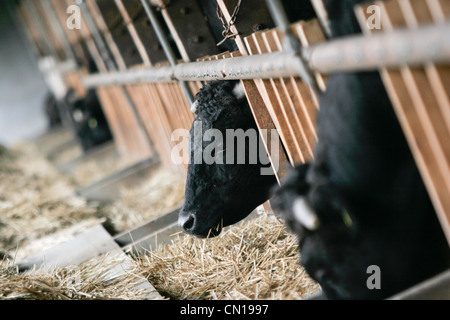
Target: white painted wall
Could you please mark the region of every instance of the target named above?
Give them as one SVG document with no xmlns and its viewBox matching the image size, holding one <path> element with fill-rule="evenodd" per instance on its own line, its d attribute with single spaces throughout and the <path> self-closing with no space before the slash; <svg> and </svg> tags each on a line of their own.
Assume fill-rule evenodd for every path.
<svg viewBox="0 0 450 320">
<path fill-rule="evenodd" d="M 20 141 L 32 138 L 46 131 L 47 127 L 47 121 L 44 110 L 44 100 L 47 90 L 37 66 L 36 62 L 28 50 L 26 41 L 19 30 L 16 29 L 16 25 L 13 20 L 9 16 L 3 1 L 0 0 L 0 144 L 10 146 Z"/>
</svg>

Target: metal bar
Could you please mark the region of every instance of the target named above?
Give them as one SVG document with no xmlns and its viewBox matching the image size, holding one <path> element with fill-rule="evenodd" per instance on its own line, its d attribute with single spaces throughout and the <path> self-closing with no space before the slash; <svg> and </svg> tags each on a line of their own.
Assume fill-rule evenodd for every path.
<svg viewBox="0 0 450 320">
<path fill-rule="evenodd" d="M 113 71 L 117 70 L 116 66 L 111 57 L 107 49 L 106 45 L 88 8 L 84 0 L 80 1 L 79 0 L 79 4 L 86 23 L 94 41 L 98 49 L 101 56 L 109 71 Z"/>
<path fill-rule="evenodd" d="M 170 45 L 166 35 L 163 30 L 148 0 L 140 0 L 148 17 L 152 25 L 162 47 L 170 63 L 173 67 L 177 65 L 176 57 Z M 190 105 L 192 105 L 194 101 L 194 98 L 192 93 L 186 82 L 180 80 L 180 84 L 187 98 Z"/>
<path fill-rule="evenodd" d="M 327 37 L 331 37 L 331 28 L 329 19 L 328 14 L 324 5 L 323 0 L 311 0 L 311 2 L 318 17 L 320 23 Z"/>
<path fill-rule="evenodd" d="M 116 72 L 117 68 L 109 53 L 107 49 L 106 44 L 102 37 L 98 28 L 84 0 L 81 3 L 81 7 L 90 31 L 104 61 L 107 66 L 108 70 Z M 136 107 L 128 91 L 124 86 L 125 83 L 121 82 L 123 83 L 118 83 L 120 86 L 137 122 L 139 127 L 143 134 L 148 144 L 153 151 L 155 150 L 151 139 L 140 117 Z"/>
<path fill-rule="evenodd" d="M 127 246 L 144 238 L 170 225 L 177 223 L 178 219 L 178 214 L 182 207 L 177 207 L 163 215 L 141 225 L 131 230 L 122 233 L 115 236 L 114 239 L 121 247 Z"/>
<path fill-rule="evenodd" d="M 34 0 L 29 0 L 24 2 L 24 5 L 28 6 L 28 11 L 30 14 L 30 16 L 33 21 L 34 25 L 38 28 L 40 37 L 42 42 L 46 48 L 47 53 L 52 56 L 56 59 L 58 59 L 58 57 L 57 52 L 52 43 L 48 35 L 41 17 L 38 12 L 34 2 L 32 1 Z"/>
<path fill-rule="evenodd" d="M 432 62 L 439 63 L 450 63 L 450 22 L 439 26 L 426 26 L 412 30 L 403 30 L 395 31 L 385 34 L 375 34 L 371 36 L 355 36 L 339 39 L 305 48 L 303 53 L 305 58 L 309 63 L 311 70 L 325 74 L 341 72 L 377 70 L 383 67 L 398 67 L 403 65 L 418 66 Z M 83 84 L 87 87 L 92 87 L 126 83 L 138 83 L 169 82 L 177 80 L 190 81 L 232 80 L 278 78 L 298 76 L 298 65 L 301 64 L 297 55 L 283 52 L 246 56 L 210 61 L 195 62 L 180 64 L 174 67 L 155 67 L 129 71 L 94 75 L 83 78 Z"/>
<path fill-rule="evenodd" d="M 141 0 L 142 5 L 148 17 L 162 47 L 171 65 L 174 66 L 177 64 L 176 57 L 163 30 L 151 6 L 148 2 L 148 0 Z"/>
<path fill-rule="evenodd" d="M 299 52 L 301 47 L 298 38 L 296 38 L 290 30 L 290 23 L 285 11 L 283 5 L 280 0 L 266 0 L 267 5 L 269 10 L 276 25 L 285 36 L 285 38 L 289 38 L 289 41 L 285 43 L 284 51 L 293 52 Z"/>
<path fill-rule="evenodd" d="M 313 72 L 309 66 L 306 59 L 302 55 L 302 50 L 301 44 L 299 40 L 293 33 L 290 27 L 290 23 L 283 6 L 280 0 L 266 0 L 269 10 L 277 26 L 284 35 L 283 42 L 283 49 L 285 52 L 292 53 L 298 55 L 298 59 L 299 63 L 297 65 L 298 73 L 304 82 L 310 85 L 318 92 L 320 92 L 319 86 Z"/>
<path fill-rule="evenodd" d="M 356 36 L 341 40 L 336 40 L 332 42 L 318 44 L 305 49 L 304 52 L 305 59 L 309 62 L 311 69 L 320 73 L 332 73 L 356 70 L 376 70 L 382 67 L 421 66 L 431 62 L 440 63 L 449 63 L 450 59 L 450 23 L 439 25 L 424 26 L 416 29 L 405 29 L 381 34 L 374 34 L 370 36 Z"/>
<path fill-rule="evenodd" d="M 54 27 L 55 33 L 63 49 L 65 56 L 66 60 L 69 59 L 76 61 L 76 58 L 74 53 L 72 47 L 66 37 L 64 32 L 63 27 L 60 23 L 55 11 L 49 0 L 45 0 L 41 2 L 45 12 L 50 22 Z"/>
</svg>

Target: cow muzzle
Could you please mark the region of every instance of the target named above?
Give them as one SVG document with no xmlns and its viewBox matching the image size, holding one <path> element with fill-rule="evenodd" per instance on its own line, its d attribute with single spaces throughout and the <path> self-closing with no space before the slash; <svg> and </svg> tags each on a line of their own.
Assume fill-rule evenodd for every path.
<svg viewBox="0 0 450 320">
<path fill-rule="evenodd" d="M 195 211 L 186 211 L 182 209 L 179 214 L 178 219 L 178 224 L 183 231 L 187 233 L 195 236 L 201 238 L 207 238 L 214 237 L 220 234 L 222 230 L 222 225 L 218 224 L 212 226 L 206 223 L 202 223 L 199 218 Z"/>
</svg>

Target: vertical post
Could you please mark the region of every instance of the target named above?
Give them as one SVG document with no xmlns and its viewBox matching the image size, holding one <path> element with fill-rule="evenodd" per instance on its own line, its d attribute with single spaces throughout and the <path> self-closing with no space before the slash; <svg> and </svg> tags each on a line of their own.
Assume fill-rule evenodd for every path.
<svg viewBox="0 0 450 320">
<path fill-rule="evenodd" d="M 284 35 L 283 44 L 284 50 L 290 53 L 297 55 L 298 59 L 300 60 L 298 72 L 303 81 L 311 86 L 316 92 L 320 92 L 319 86 L 313 74 L 309 68 L 307 63 L 302 56 L 302 48 L 299 40 L 295 36 L 291 30 L 290 23 L 283 6 L 280 0 L 266 0 L 269 10 L 277 27 L 281 30 Z"/>
<path fill-rule="evenodd" d="M 52 56 L 56 59 L 58 59 L 58 56 L 56 50 L 47 34 L 47 32 L 44 25 L 42 20 L 38 13 L 37 9 L 33 1 L 34 0 L 29 0 L 24 2 L 24 4 L 28 7 L 28 11 L 30 14 L 30 16 L 33 21 L 34 25 L 38 28 L 40 36 L 48 54 Z"/>
<path fill-rule="evenodd" d="M 327 37 L 331 37 L 331 28 L 329 19 L 328 14 L 324 5 L 323 0 L 311 0 L 311 2 L 318 17 L 320 23 Z"/>
<path fill-rule="evenodd" d="M 95 43 L 96 44 L 101 56 L 109 71 L 116 71 L 117 69 L 115 64 L 110 56 L 105 43 L 103 39 L 87 6 L 84 0 L 80 0 L 78 1 L 84 17 L 92 36 Z"/>
<path fill-rule="evenodd" d="M 54 74 L 49 77 L 49 68 L 47 66 L 40 70 L 44 72 L 44 76 L 48 89 L 55 95 L 57 102 L 57 107 L 63 124 L 74 130 L 74 126 L 73 121 L 63 101 L 63 97 L 67 91 L 66 86 L 58 70 L 58 75 Z M 47 48 L 47 51 L 54 60 L 52 60 L 53 63 L 60 60 L 56 50 L 46 31 L 44 23 L 42 20 L 43 16 L 40 16 L 33 0 L 29 0 L 23 3 L 28 6 L 31 18 L 33 19 L 34 25 L 38 28 L 40 36 L 43 40 L 44 44 Z M 41 57 L 44 58 L 39 61 L 39 67 L 43 68 L 42 62 L 44 61 L 45 57 Z"/>
<path fill-rule="evenodd" d="M 41 0 L 46 15 L 50 22 L 55 28 L 55 33 L 64 51 L 65 57 L 67 59 L 71 59 L 76 61 L 75 55 L 70 44 L 65 35 L 59 20 L 57 17 L 53 7 L 50 3 L 50 0 Z"/>
<path fill-rule="evenodd" d="M 87 23 L 93 37 L 94 41 L 99 49 L 101 55 L 109 71 L 116 71 L 117 69 L 115 64 L 110 56 L 105 43 L 86 4 L 84 0 L 80 0 L 81 7 Z M 119 86 L 122 90 L 126 99 L 132 110 L 134 116 L 138 124 L 139 128 L 143 133 L 146 140 L 151 149 L 154 150 L 153 142 L 147 132 L 141 118 L 140 117 L 136 107 L 131 98 L 127 90 L 124 85 Z"/>
<path fill-rule="evenodd" d="M 175 55 L 163 30 L 152 8 L 148 1 L 149 0 L 140 0 L 148 17 L 156 33 L 160 43 L 171 65 L 175 66 L 177 63 Z M 189 88 L 186 82 L 180 81 L 181 86 L 187 98 L 190 105 L 193 105 L 194 99 L 192 93 Z"/>
</svg>

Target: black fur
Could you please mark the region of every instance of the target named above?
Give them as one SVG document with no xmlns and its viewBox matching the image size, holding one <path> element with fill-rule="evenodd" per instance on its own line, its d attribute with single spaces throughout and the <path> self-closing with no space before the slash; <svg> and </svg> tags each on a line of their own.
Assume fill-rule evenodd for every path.
<svg viewBox="0 0 450 320">
<path fill-rule="evenodd" d="M 259 205 L 268 199 L 270 188 L 276 181 L 274 176 L 261 176 L 260 171 L 262 164 L 247 164 L 226 164 L 225 158 L 227 150 L 223 153 L 224 164 L 194 164 L 194 148 L 191 147 L 191 160 L 188 168 L 188 172 L 184 205 L 180 213 L 180 223 L 186 232 L 200 237 L 214 236 L 221 232 L 221 227 L 233 224 L 244 218 L 249 214 Z M 226 129 L 241 129 L 245 131 L 249 129 L 258 130 L 246 98 L 237 99 L 232 92 L 238 81 L 218 81 L 207 84 L 197 95 L 196 100 L 198 104 L 196 121 L 201 121 L 203 133 L 212 128 L 218 129 L 223 133 L 224 145 L 226 145 Z M 194 142 L 194 125 L 191 130 L 191 146 Z M 205 141 L 202 146 L 202 151 L 211 142 Z M 249 150 L 246 142 L 246 153 L 248 156 Z M 210 230 L 219 224 L 219 229 Z"/>
<path fill-rule="evenodd" d="M 85 97 L 78 99 L 68 98 L 72 96 L 70 92 L 66 98 L 71 116 L 73 120 L 75 131 L 84 151 L 87 151 L 112 139 L 112 135 L 95 90 L 89 90 Z"/>
<path fill-rule="evenodd" d="M 283 215 L 289 228 L 299 236 L 301 262 L 312 277 L 319 282 L 327 297 L 331 299 L 377 299 L 386 298 L 436 274 L 450 266 L 450 255 L 447 243 L 432 205 L 378 72 L 334 74 L 329 79 L 327 90 L 320 98 L 320 109 L 317 124 L 319 142 L 316 147 L 314 161 L 296 168 L 279 188 L 275 188 L 272 206 Z M 364 1 L 324 0 L 330 16 L 333 35 L 338 36 L 358 32 L 359 28 L 353 13 L 353 5 Z M 321 227 L 315 231 L 308 231 L 297 221 L 292 210 L 294 201 L 302 196 L 321 220 Z M 372 265 L 379 266 L 381 271 L 381 289 L 369 289 L 366 282 L 370 275 L 366 269 Z M 350 224 L 344 217 L 347 213 L 351 218 Z"/>
<path fill-rule="evenodd" d="M 61 124 L 61 120 L 56 99 L 53 94 L 49 92 L 46 97 L 45 99 L 44 108 L 45 106 L 45 111 L 48 121 L 48 126 L 51 128 L 55 127 Z"/>
<path fill-rule="evenodd" d="M 189 164 L 185 201 L 179 220 L 185 231 L 200 237 L 217 235 L 221 230 L 211 232 L 211 228 L 218 224 L 224 226 L 235 223 L 246 217 L 256 207 L 269 199 L 270 188 L 276 181 L 275 176 L 261 176 L 260 170 L 264 165 L 260 163 L 251 165 L 227 164 L 201 165 Z M 225 129 L 258 130 L 246 99 L 237 100 L 231 92 L 238 82 L 234 81 L 211 82 L 203 88 L 196 97 L 199 107 L 197 119 L 202 121 L 203 131 L 213 127 L 222 131 L 225 141 Z M 295 1 L 287 0 L 283 2 L 290 21 L 307 20 L 317 17 L 309 0 L 303 0 Z M 215 12 L 217 5 L 215 1 L 199 0 L 212 29 L 219 42 L 222 38 L 221 34 L 223 27 Z M 231 51 L 236 50 L 236 45 L 230 40 L 220 47 Z M 195 215 L 196 219 L 186 220 L 188 215 Z M 193 156 L 193 150 L 191 150 L 191 159 Z"/>
</svg>

